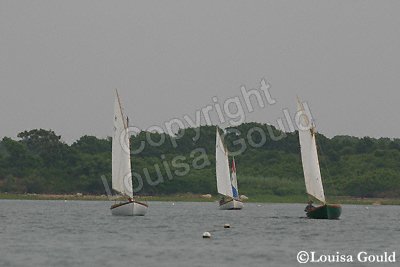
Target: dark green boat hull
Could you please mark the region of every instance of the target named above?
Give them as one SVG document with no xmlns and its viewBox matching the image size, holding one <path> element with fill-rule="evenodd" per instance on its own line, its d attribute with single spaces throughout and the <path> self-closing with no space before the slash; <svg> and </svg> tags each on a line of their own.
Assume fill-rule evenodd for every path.
<svg viewBox="0 0 400 267">
<path fill-rule="evenodd" d="M 340 205 L 334 204 L 325 204 L 327 205 L 320 206 L 306 213 L 308 218 L 315 219 L 337 219 L 339 218 L 341 214 L 342 208 Z"/>
</svg>

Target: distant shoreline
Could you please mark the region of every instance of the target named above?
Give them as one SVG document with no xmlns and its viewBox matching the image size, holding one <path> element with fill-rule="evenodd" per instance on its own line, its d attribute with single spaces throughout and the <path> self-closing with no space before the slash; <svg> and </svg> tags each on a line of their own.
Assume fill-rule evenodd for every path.
<svg viewBox="0 0 400 267">
<path fill-rule="evenodd" d="M 4 193 L 0 193 L 0 200 L 68 200 L 91 201 L 111 201 L 106 195 L 97 195 L 73 194 L 24 194 Z M 162 201 L 185 202 L 214 202 L 219 200 L 218 196 L 214 196 L 186 193 L 188 194 L 161 195 L 155 196 L 137 196 L 138 199 L 149 201 Z M 345 197 L 339 196 L 337 197 L 331 197 L 329 203 L 371 205 L 400 205 L 400 199 L 380 198 L 365 198 Z M 307 202 L 307 196 L 285 196 L 265 195 L 263 196 L 248 197 L 250 198 L 244 202 L 255 203 L 298 203 L 302 204 Z"/>
</svg>

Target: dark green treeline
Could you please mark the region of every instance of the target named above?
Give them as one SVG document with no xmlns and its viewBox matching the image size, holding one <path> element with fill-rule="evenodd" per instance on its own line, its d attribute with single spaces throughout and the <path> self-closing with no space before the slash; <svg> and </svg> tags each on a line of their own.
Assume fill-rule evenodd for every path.
<svg viewBox="0 0 400 267">
<path fill-rule="evenodd" d="M 0 143 L 0 192 L 27 193 L 77 193 L 105 194 L 101 176 L 111 182 L 111 138 L 101 139 L 91 136 L 83 136 L 71 145 L 67 144 L 52 130 L 35 129 L 19 133 L 17 141 L 5 136 Z M 215 127 L 204 126 L 196 129 L 191 128 L 182 130 L 174 137 L 164 134 L 144 132 L 131 137 L 132 165 L 135 189 L 141 188 L 140 195 L 187 193 L 216 193 L 215 164 Z M 338 196 L 342 195 L 362 197 L 400 197 L 400 139 L 337 136 L 330 139 L 318 133 L 317 139 L 321 168 L 326 194 Z M 250 196 L 273 195 L 285 196 L 305 194 L 298 139 L 297 133 L 284 133 L 271 126 L 255 123 L 247 123 L 229 129 L 224 138 L 228 148 L 235 157 L 240 193 Z"/>
</svg>

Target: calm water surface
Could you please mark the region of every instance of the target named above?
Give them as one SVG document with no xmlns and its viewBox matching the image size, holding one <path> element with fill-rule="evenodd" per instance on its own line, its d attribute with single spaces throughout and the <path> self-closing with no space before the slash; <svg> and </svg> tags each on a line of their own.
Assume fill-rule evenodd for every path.
<svg viewBox="0 0 400 267">
<path fill-rule="evenodd" d="M 246 266 L 400 266 L 400 206 L 360 206 L 344 205 L 341 220 L 312 220 L 304 218 L 303 210 L 305 205 L 289 204 L 246 204 L 242 211 L 219 211 L 216 203 L 192 203 L 150 202 L 150 207 L 145 217 L 115 217 L 110 215 L 109 202 L 75 201 L 36 201 L 0 200 L 0 266 L 125 266 Z M 397 262 L 385 264 L 368 264 L 356 262 L 349 264 L 338 263 L 332 264 L 299 264 L 296 259 L 297 253 L 302 250 L 314 251 L 318 254 L 351 254 L 355 257 L 359 251 L 365 251 L 371 254 L 379 254 L 385 252 L 396 252 Z M 212 232 L 212 239 L 203 239 L 201 234 L 206 231 Z M 231 224 L 230 230 L 222 228 L 225 223 Z"/>
</svg>

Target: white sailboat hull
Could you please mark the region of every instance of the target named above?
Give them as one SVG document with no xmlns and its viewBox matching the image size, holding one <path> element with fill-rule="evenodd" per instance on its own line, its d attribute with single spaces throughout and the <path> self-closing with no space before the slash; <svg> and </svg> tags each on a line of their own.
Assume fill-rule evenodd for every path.
<svg viewBox="0 0 400 267">
<path fill-rule="evenodd" d="M 227 201 L 222 203 L 220 201 L 220 204 L 219 209 L 224 210 L 238 210 L 242 209 L 244 205 L 242 204 L 244 203 L 239 200 L 233 199 L 231 199 Z"/>
<path fill-rule="evenodd" d="M 146 213 L 148 208 L 147 204 L 135 201 L 125 201 L 127 202 L 122 202 L 111 206 L 111 211 L 112 215 L 119 216 L 144 216 Z"/>
</svg>

